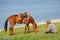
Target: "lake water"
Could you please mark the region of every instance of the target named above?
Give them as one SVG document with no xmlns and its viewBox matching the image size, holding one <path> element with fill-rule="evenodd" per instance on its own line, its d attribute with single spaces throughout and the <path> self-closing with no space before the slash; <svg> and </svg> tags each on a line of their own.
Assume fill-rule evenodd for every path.
<svg viewBox="0 0 60 40">
<path fill-rule="evenodd" d="M 34 19 L 36 22 L 40 22 L 45 21 L 48 19 L 52 19 L 50 20 L 56 19 L 60 19 L 60 0 L 0 0 L 0 29 L 3 28 L 4 28 L 4 23 L 7 18 L 11 15 L 18 14 L 18 13 L 22 13 L 22 14 L 26 11 L 30 13 L 30 14 Z M 20 27 L 20 24 L 19 25 Z"/>
</svg>

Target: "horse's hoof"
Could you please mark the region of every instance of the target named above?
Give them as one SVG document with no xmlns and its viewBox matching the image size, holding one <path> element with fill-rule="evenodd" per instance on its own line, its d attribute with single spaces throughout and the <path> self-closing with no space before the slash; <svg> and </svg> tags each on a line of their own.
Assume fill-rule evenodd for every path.
<svg viewBox="0 0 60 40">
<path fill-rule="evenodd" d="M 25 31 L 24 34 L 27 34 Z"/>
<path fill-rule="evenodd" d="M 13 36 L 11 33 L 10 36 Z"/>
<path fill-rule="evenodd" d="M 15 34 L 10 34 L 10 36 L 13 36 Z"/>
<path fill-rule="evenodd" d="M 38 32 L 40 31 L 35 31 Z"/>
<path fill-rule="evenodd" d="M 24 34 L 27 34 L 27 32 L 24 32 Z"/>
<path fill-rule="evenodd" d="M 35 31 L 36 34 L 38 31 Z"/>
<path fill-rule="evenodd" d="M 30 33 L 30 31 L 27 32 Z"/>
</svg>

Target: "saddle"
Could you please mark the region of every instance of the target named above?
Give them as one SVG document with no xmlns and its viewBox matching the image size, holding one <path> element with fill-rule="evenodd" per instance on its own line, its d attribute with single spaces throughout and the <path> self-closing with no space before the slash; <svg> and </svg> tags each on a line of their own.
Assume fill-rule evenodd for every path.
<svg viewBox="0 0 60 40">
<path fill-rule="evenodd" d="M 23 19 L 26 18 L 28 18 L 23 14 L 21 14 L 21 15 Z"/>
</svg>

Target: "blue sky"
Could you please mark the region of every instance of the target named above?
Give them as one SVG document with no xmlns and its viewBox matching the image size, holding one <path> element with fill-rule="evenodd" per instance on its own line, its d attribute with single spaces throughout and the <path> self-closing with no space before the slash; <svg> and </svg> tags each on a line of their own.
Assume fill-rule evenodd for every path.
<svg viewBox="0 0 60 40">
<path fill-rule="evenodd" d="M 9 17 L 11 15 L 16 14 L 20 12 L 20 13 L 24 13 L 25 11 L 29 12 L 32 17 L 33 17 L 36 22 L 46 21 L 48 19 L 56 19 L 60 18 L 60 0 L 0 0 L 0 22 L 1 22 L 0 26 L 3 27 L 4 23 L 8 16 Z"/>
</svg>

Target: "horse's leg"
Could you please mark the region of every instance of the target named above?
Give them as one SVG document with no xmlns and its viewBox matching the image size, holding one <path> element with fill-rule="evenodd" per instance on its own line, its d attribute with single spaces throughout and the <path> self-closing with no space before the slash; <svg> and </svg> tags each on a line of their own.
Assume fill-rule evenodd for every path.
<svg viewBox="0 0 60 40">
<path fill-rule="evenodd" d="M 29 24 L 27 24 L 28 32 L 29 33 L 30 33 L 30 29 Z"/>
<path fill-rule="evenodd" d="M 14 34 L 13 29 L 14 25 L 11 24 L 10 27 L 10 35 L 13 35 Z"/>
<path fill-rule="evenodd" d="M 30 33 L 30 27 L 28 25 L 28 33 Z"/>
<path fill-rule="evenodd" d="M 25 29 L 24 33 L 27 33 L 27 25 L 25 25 Z"/>
<path fill-rule="evenodd" d="M 24 20 L 25 24 L 25 33 L 26 33 L 28 29 L 28 33 L 30 33 L 30 29 L 29 24 L 30 23 L 28 19 L 27 21 L 26 17 Z"/>
<path fill-rule="evenodd" d="M 25 32 L 23 33 L 27 33 L 27 29 L 29 34 L 30 32 L 30 28 L 28 23 L 26 26 L 25 24 Z"/>
</svg>

